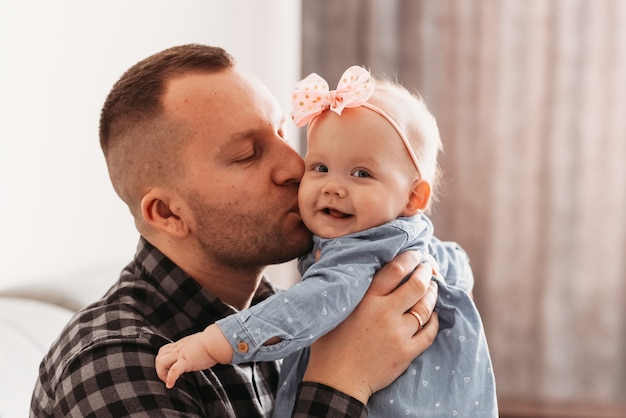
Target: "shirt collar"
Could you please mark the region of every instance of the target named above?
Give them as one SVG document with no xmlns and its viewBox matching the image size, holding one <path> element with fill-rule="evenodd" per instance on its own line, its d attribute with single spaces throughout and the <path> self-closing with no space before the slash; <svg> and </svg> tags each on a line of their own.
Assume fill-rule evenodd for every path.
<svg viewBox="0 0 626 418">
<path fill-rule="evenodd" d="M 205 316 L 207 320 L 215 321 L 217 317 L 221 318 L 237 312 L 233 307 L 223 302 L 214 295 L 202 288 L 199 283 L 185 272 L 159 250 L 143 237 L 141 237 L 138 244 L 135 261 L 145 274 L 152 285 L 158 289 L 160 294 L 179 307 L 179 309 L 197 318 L 201 318 Z M 254 295 L 252 305 L 257 303 L 276 293 L 276 290 L 265 276 Z"/>
</svg>

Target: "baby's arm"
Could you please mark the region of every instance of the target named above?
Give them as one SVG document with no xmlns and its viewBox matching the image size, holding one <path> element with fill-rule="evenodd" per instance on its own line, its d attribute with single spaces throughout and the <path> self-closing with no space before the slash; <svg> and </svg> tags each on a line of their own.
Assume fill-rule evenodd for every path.
<svg viewBox="0 0 626 418">
<path fill-rule="evenodd" d="M 305 274 L 305 280 L 279 295 L 275 295 L 250 308 L 224 318 L 209 327 L 203 332 L 186 337 L 175 343 L 167 344 L 160 349 L 156 362 L 158 376 L 171 388 L 182 373 L 210 368 L 218 363 L 239 363 L 249 361 L 280 359 L 308 345 L 340 323 L 356 306 L 363 297 L 376 270 L 393 258 L 406 242 L 405 233 L 388 235 L 381 230 L 379 236 L 371 234 L 365 239 L 342 239 L 342 251 L 333 251 L 331 256 L 324 256 L 319 264 Z"/>
<path fill-rule="evenodd" d="M 252 307 L 217 321 L 217 323 L 229 340 L 234 350 L 233 363 L 275 360 L 283 358 L 309 345 L 322 335 L 334 328 L 347 317 L 360 301 L 365 293 L 375 272 L 384 264 L 392 259 L 407 242 L 407 236 L 405 232 L 391 226 L 370 229 L 366 236 L 357 234 L 334 240 L 327 240 L 321 245 L 322 255 L 319 261 L 304 273 L 303 280 L 280 295 L 275 295 Z M 245 351 L 239 348 L 240 343 L 246 346 Z"/>
<path fill-rule="evenodd" d="M 185 337 L 178 341 L 162 346 L 158 353 L 155 364 L 157 373 L 160 379 L 165 382 L 167 388 L 172 388 L 179 377 L 186 372 L 208 369 L 219 363 L 226 364 L 232 362 L 233 350 L 230 344 L 220 329 L 216 324 L 212 324 L 203 331 Z"/>
</svg>

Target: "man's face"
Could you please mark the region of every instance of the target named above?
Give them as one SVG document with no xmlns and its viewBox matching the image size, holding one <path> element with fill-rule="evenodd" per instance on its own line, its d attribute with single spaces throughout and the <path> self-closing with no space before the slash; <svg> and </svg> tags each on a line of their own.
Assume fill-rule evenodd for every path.
<svg viewBox="0 0 626 418">
<path fill-rule="evenodd" d="M 307 251 L 311 245 L 311 235 L 302 222 L 297 205 L 298 184 L 303 172 L 303 161 L 285 140 L 284 116 L 274 98 L 258 80 L 236 68 L 211 74 L 190 74 L 171 80 L 163 101 L 167 114 L 188 127 L 188 137 L 183 147 L 181 160 L 184 165 L 184 178 L 178 189 L 192 209 L 193 217 L 190 226 L 200 248 L 209 261 L 233 266 L 250 267 L 273 264 L 289 260 Z"/>
</svg>

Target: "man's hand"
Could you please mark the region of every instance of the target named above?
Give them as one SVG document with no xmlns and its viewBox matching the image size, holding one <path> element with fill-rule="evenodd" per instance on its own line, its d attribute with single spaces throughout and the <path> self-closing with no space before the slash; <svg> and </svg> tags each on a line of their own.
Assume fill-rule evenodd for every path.
<svg viewBox="0 0 626 418">
<path fill-rule="evenodd" d="M 376 275 L 370 288 L 361 302 L 350 316 L 335 329 L 318 340 L 311 348 L 309 364 L 303 380 L 324 384 L 353 397 L 366 404 L 371 394 L 387 386 L 406 370 L 413 359 L 430 347 L 438 332 L 438 317 L 432 313 L 437 299 L 437 287 L 435 282 L 431 281 L 432 267 L 425 263 L 421 264 L 401 286 L 396 287 L 415 267 L 421 258 L 418 252 L 405 252 L 383 267 Z M 422 328 L 418 320 L 409 310 L 415 311 L 426 323 Z"/>
</svg>

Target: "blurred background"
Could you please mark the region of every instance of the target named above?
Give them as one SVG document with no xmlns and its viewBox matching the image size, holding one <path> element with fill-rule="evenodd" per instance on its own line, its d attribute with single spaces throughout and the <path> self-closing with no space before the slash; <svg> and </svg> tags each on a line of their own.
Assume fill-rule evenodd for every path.
<svg viewBox="0 0 626 418">
<path fill-rule="evenodd" d="M 626 0 L 544 0 L 348 1 L 336 2 L 307 0 L 303 1 L 303 73 L 316 72 L 328 80 L 337 80 L 350 64 L 369 66 L 373 73 L 389 77 L 420 93 L 438 120 L 444 146 L 442 196 L 432 215 L 439 238 L 457 241 L 469 252 L 476 278 L 475 299 L 483 317 L 492 354 L 502 412 L 519 416 L 626 416 L 625 409 L 620 413 L 592 405 L 624 403 L 626 392 Z"/>
<path fill-rule="evenodd" d="M 111 188 L 96 136 L 100 108 L 111 86 L 130 65 L 152 53 L 177 44 L 195 42 L 223 46 L 264 81 L 287 111 L 292 85 L 309 72 L 318 72 L 333 86 L 347 66 L 359 64 L 419 92 L 437 118 L 445 148 L 441 161 L 444 179 L 432 216 L 438 237 L 459 242 L 471 256 L 476 282 L 474 297 L 483 317 L 492 355 L 503 417 L 622 417 L 626 400 L 626 93 L 626 0 L 240 0 L 220 1 L 17 1 L 0 0 L 0 231 L 1 293 L 28 287 L 53 292 L 57 283 L 68 283 L 96 297 L 102 290 L 102 276 L 107 288 L 132 256 L 138 238 L 128 212 Z M 292 283 L 295 274 L 292 264 L 272 268 L 270 274 L 278 283 Z M 299 150 L 299 132 L 292 125 L 290 134 Z"/>
</svg>

